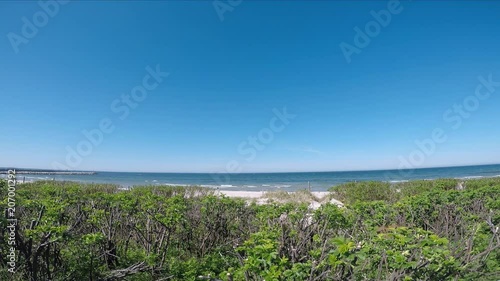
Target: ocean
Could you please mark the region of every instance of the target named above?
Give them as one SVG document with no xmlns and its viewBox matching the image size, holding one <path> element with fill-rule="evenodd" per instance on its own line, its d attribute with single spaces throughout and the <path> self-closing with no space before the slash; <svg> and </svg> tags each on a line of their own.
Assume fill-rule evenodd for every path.
<svg viewBox="0 0 500 281">
<path fill-rule="evenodd" d="M 408 170 L 351 171 L 333 172 L 308 172 L 286 173 L 250 173 L 228 174 L 192 173 L 145 173 L 123 172 L 98 172 L 92 175 L 18 175 L 18 181 L 51 180 L 62 180 L 95 183 L 112 183 L 127 187 L 142 185 L 169 185 L 188 186 L 195 185 L 228 190 L 259 191 L 279 190 L 292 191 L 306 188 L 310 185 L 312 191 L 327 191 L 330 187 L 343 183 L 357 181 L 384 181 L 395 182 L 421 179 L 454 178 L 465 179 L 489 177 L 500 177 L 500 165 L 493 165 L 430 168 Z"/>
</svg>

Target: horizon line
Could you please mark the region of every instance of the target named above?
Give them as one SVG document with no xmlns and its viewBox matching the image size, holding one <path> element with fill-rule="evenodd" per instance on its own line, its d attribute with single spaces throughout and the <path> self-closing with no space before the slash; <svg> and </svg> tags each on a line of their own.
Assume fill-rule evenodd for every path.
<svg viewBox="0 0 500 281">
<path fill-rule="evenodd" d="M 180 174 L 275 174 L 298 173 L 326 173 L 349 172 L 365 172 L 388 171 L 413 170 L 433 169 L 440 168 L 453 168 L 466 167 L 485 166 L 489 166 L 500 165 L 500 163 L 487 163 L 485 164 L 474 164 L 462 165 L 440 166 L 433 166 L 413 168 L 397 169 L 399 168 L 387 169 L 377 169 L 355 170 L 339 170 L 305 171 L 291 171 L 269 172 L 241 172 L 237 173 L 221 172 L 160 172 L 138 171 L 122 171 L 100 170 L 60 170 L 54 169 L 32 168 L 5 167 L 1 167 L 0 171 L 12 169 L 17 170 L 24 171 L 28 170 L 49 171 L 79 172 L 94 172 L 98 173 L 101 172 L 124 173 L 141 173 Z"/>
</svg>

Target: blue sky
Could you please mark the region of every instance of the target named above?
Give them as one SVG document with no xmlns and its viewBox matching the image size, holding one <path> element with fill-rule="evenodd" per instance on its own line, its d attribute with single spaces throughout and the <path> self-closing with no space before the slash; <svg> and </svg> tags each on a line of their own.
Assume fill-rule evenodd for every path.
<svg viewBox="0 0 500 281">
<path fill-rule="evenodd" d="M 370 11 L 387 10 L 387 2 L 294 1 L 290 2 L 246 1 L 224 13 L 221 21 L 211 1 L 89 2 L 73 2 L 58 6 L 58 10 L 33 36 L 17 46 L 18 54 L 11 43 L 13 33 L 22 37 L 23 17 L 30 21 L 43 9 L 35 2 L 0 2 L 0 83 L 2 134 L 0 141 L 0 166 L 51 168 L 57 162 L 67 166 L 68 147 L 76 151 L 78 144 L 87 140 L 81 130 L 97 129 L 104 118 L 111 120 L 114 131 L 103 134 L 103 139 L 72 168 L 84 170 L 184 172 L 223 172 L 236 162 L 241 172 L 321 171 L 399 168 L 402 159 L 419 149 L 415 141 L 429 138 L 435 128 L 441 128 L 447 136 L 446 141 L 437 145 L 418 167 L 498 163 L 500 158 L 500 87 L 477 105 L 455 130 L 457 112 L 444 119 L 443 114 L 475 93 L 479 75 L 500 82 L 500 16 L 500 3 L 464 1 L 454 2 L 400 2 L 401 12 L 391 15 L 391 21 L 347 62 L 339 44 L 343 42 L 355 46 L 355 26 L 363 30 L 374 18 Z M 157 67 L 170 74 L 122 120 L 119 114 L 111 109 L 112 102 L 141 84 L 148 66 Z M 272 110 L 285 108 L 295 117 L 258 150 L 247 142 L 249 136 L 258 136 L 275 116 Z"/>
</svg>

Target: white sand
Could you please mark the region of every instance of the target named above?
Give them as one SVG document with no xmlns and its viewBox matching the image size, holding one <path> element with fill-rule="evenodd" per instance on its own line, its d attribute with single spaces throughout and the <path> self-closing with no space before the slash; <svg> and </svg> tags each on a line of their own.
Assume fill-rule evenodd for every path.
<svg viewBox="0 0 500 281">
<path fill-rule="evenodd" d="M 230 197 L 247 198 L 260 198 L 263 196 L 264 192 L 260 191 L 233 191 L 219 190 L 220 193 L 225 195 L 226 196 Z"/>
<path fill-rule="evenodd" d="M 237 191 L 219 190 L 218 192 L 226 196 L 235 198 L 254 199 L 259 203 L 265 203 L 268 199 L 264 196 L 265 192 L 261 191 Z M 343 203 L 335 199 L 327 200 L 323 200 L 330 192 L 311 192 L 315 197 L 319 199 L 319 202 L 312 200 L 310 203 L 310 208 L 315 209 L 320 208 L 321 204 L 329 202 L 330 203 L 335 204 L 339 206 L 343 206 Z"/>
<path fill-rule="evenodd" d="M 220 193 L 225 195 L 229 197 L 251 198 L 261 198 L 264 194 L 266 192 L 260 191 L 236 191 L 220 190 Z M 328 194 L 330 193 L 328 192 L 311 192 L 313 195 L 319 198 L 322 198 Z"/>
</svg>

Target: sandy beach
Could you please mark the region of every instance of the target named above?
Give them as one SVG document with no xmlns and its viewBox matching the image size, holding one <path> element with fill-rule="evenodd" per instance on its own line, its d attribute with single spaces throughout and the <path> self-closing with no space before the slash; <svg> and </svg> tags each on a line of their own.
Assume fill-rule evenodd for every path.
<svg viewBox="0 0 500 281">
<path fill-rule="evenodd" d="M 246 198 L 262 198 L 266 192 L 262 191 L 232 191 L 220 190 L 220 193 L 225 195 L 229 197 Z M 310 193 L 319 198 L 322 198 L 329 194 L 329 192 L 312 192 Z"/>
<path fill-rule="evenodd" d="M 274 192 L 252 191 L 232 191 L 220 190 L 219 193 L 229 197 L 236 198 L 240 198 L 247 199 L 250 201 L 254 201 L 259 204 L 265 204 L 271 202 L 280 202 L 284 203 L 292 201 L 296 201 L 305 202 L 309 203 L 309 207 L 312 209 L 317 209 L 323 204 L 329 203 L 338 205 L 339 206 L 343 206 L 343 203 L 338 200 L 331 198 L 331 192 L 311 192 L 309 197 L 303 194 L 298 193 L 294 192 L 282 192 L 278 193 Z"/>
</svg>

